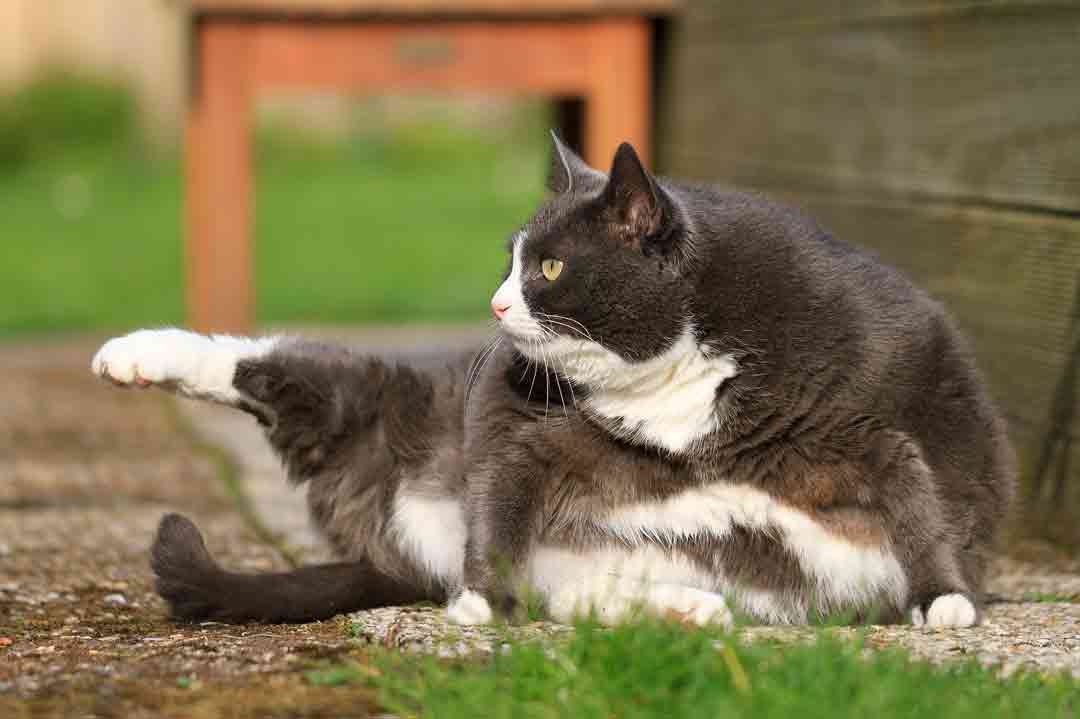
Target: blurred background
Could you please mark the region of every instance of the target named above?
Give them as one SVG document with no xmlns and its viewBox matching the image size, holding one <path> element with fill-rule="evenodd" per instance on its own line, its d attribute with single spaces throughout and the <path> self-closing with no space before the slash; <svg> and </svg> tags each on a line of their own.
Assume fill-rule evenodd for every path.
<svg viewBox="0 0 1080 719">
<path fill-rule="evenodd" d="M 1075 547 L 1080 539 L 1080 466 L 1074 446 L 1080 298 L 1080 3 L 1025 0 L 839 0 L 744 3 L 724 0 L 644 1 L 523 2 L 525 19 L 613 13 L 643 16 L 649 24 L 652 162 L 659 172 L 779 195 L 808 210 L 844 240 L 872 248 L 948 305 L 972 339 L 994 394 L 1006 409 L 1024 468 L 1024 504 L 1015 531 Z M 253 129 L 255 322 L 263 326 L 482 322 L 504 261 L 503 242 L 542 198 L 550 127 L 560 126 L 575 140 L 574 99 L 467 91 L 443 94 L 403 89 L 360 95 L 298 87 L 258 95 Z M 162 0 L 0 1 L 0 343 L 25 343 L 55 333 L 98 333 L 185 322 L 184 125 L 198 79 L 193 4 Z M 278 22 L 330 22 L 353 17 L 347 0 L 238 0 L 219 3 L 238 22 L 287 7 Z M 417 2 L 356 3 L 358 18 L 408 8 L 411 22 L 435 22 L 460 5 L 466 17 L 516 8 L 510 1 Z"/>
</svg>

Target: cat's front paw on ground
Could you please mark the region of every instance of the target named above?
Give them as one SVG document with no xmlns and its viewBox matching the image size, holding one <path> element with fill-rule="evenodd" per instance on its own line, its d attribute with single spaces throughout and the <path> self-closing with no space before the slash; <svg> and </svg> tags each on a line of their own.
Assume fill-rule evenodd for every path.
<svg viewBox="0 0 1080 719">
<path fill-rule="evenodd" d="M 912 622 L 915 626 L 938 627 L 969 627 L 978 624 L 978 611 L 970 599 L 961 593 L 952 593 L 936 597 L 925 612 L 919 607 L 913 608 L 911 614 Z"/>
<path fill-rule="evenodd" d="M 659 585 L 650 592 L 650 600 L 661 615 L 669 619 L 673 619 L 689 626 L 703 626 L 714 625 L 727 627 L 732 625 L 734 618 L 726 600 L 722 595 L 684 587 Z"/>
<path fill-rule="evenodd" d="M 178 330 L 140 330 L 124 336 L 111 339 L 100 348 L 91 362 L 91 369 L 93 373 L 120 386 L 134 386 L 143 387 L 177 381 L 182 378 L 186 367 L 190 364 L 198 348 L 193 346 L 203 338 Z"/>
<path fill-rule="evenodd" d="M 490 624 L 493 620 L 494 616 L 490 605 L 485 597 L 474 591 L 466 589 L 452 599 L 447 609 L 447 618 L 450 623 L 466 626 Z"/>
</svg>

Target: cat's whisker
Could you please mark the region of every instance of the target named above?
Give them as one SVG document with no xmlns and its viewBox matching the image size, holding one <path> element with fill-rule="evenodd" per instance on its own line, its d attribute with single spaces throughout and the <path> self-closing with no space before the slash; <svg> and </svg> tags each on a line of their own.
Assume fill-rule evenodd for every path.
<svg viewBox="0 0 1080 719">
<path fill-rule="evenodd" d="M 477 374 L 486 354 L 491 351 L 493 346 L 499 342 L 500 336 L 497 334 L 487 341 L 483 347 L 477 354 L 469 368 L 466 375 L 466 405 L 467 401 L 468 391 Z"/>
<path fill-rule="evenodd" d="M 544 315 L 540 321 L 545 323 L 562 327 L 570 331 L 576 336 L 588 341 L 592 341 L 591 337 L 581 329 L 565 322 L 560 318 L 556 316 Z M 549 327 L 544 327 L 555 336 L 554 331 Z"/>
<path fill-rule="evenodd" d="M 475 364 L 475 372 L 471 372 L 466 381 L 466 387 L 464 401 L 464 408 L 467 412 L 472 391 L 476 383 L 479 379 L 484 369 L 496 352 L 503 338 L 497 335 L 480 353 Z"/>
<path fill-rule="evenodd" d="M 543 346 L 538 344 L 544 363 L 545 369 L 545 410 L 544 419 L 546 424 L 548 416 L 550 397 L 550 369 L 548 364 L 547 355 L 543 348 Z"/>
<path fill-rule="evenodd" d="M 469 366 L 469 368 L 465 373 L 465 406 L 469 406 L 469 389 L 472 384 L 472 380 L 473 376 L 483 360 L 485 354 L 491 346 L 491 343 L 495 341 L 495 337 L 491 337 L 484 345 L 480 352 L 477 352 Z"/>
<path fill-rule="evenodd" d="M 485 359 L 484 364 L 477 373 L 473 381 L 473 386 L 474 388 L 482 375 L 488 364 L 490 364 L 502 342 L 501 337 L 495 344 Z"/>
<path fill-rule="evenodd" d="M 581 322 L 567 316 L 561 315 L 538 312 L 537 314 L 547 320 L 565 327 L 574 331 L 585 339 L 591 341 L 595 341 L 586 327 Z"/>
<path fill-rule="evenodd" d="M 586 341 L 591 341 L 591 339 L 584 334 L 578 329 L 572 326 L 553 319 L 545 319 L 544 321 L 563 327 L 572 332 L 576 336 Z M 553 336 L 556 333 L 552 332 Z"/>
<path fill-rule="evenodd" d="M 570 391 L 573 405 L 578 410 L 578 406 L 573 385 L 573 381 L 567 376 L 568 387 Z"/>
<path fill-rule="evenodd" d="M 534 371 L 532 379 L 530 383 L 530 387 L 527 395 L 526 402 L 527 403 L 531 400 L 531 396 L 536 380 L 539 368 L 539 363 L 536 362 L 532 362 Z M 530 344 L 536 344 L 535 340 L 530 340 Z"/>
<path fill-rule="evenodd" d="M 558 368 L 555 366 L 555 381 L 558 391 L 559 391 L 560 401 L 564 414 L 564 418 L 568 418 L 568 414 L 566 408 L 564 396 L 561 385 L 561 380 L 558 372 Z"/>
</svg>

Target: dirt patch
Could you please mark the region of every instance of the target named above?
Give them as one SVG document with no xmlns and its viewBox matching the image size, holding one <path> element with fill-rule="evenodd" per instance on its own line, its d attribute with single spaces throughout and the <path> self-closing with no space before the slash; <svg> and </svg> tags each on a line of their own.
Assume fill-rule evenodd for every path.
<svg viewBox="0 0 1080 719">
<path fill-rule="evenodd" d="M 327 687 L 311 683 L 300 672 L 268 673 L 240 678 L 205 680 L 180 677 L 173 684 L 125 679 L 115 680 L 102 687 L 70 690 L 39 695 L 29 700 L 0 697 L 0 714 L 8 719 L 26 719 L 42 717 L 92 717 L 104 719 L 218 719 L 223 716 L 232 719 L 291 719 L 370 716 L 376 713 L 371 690 L 354 686 Z"/>
<path fill-rule="evenodd" d="M 355 654 L 341 621 L 297 625 L 183 625 L 167 620 L 164 603 L 153 594 L 146 553 L 160 515 L 173 510 L 188 514 L 204 531 L 211 550 L 229 567 L 244 569 L 286 568 L 284 559 L 246 523 L 220 478 L 220 457 L 207 454 L 178 429 L 170 399 L 159 393 L 118 391 L 91 378 L 86 366 L 96 344 L 93 340 L 42 353 L 35 363 L 25 347 L 8 355 L 0 346 L 0 544 L 0 716 L 314 716 L 364 713 L 369 701 L 360 690 L 323 699 L 299 671 L 322 661 Z"/>
</svg>

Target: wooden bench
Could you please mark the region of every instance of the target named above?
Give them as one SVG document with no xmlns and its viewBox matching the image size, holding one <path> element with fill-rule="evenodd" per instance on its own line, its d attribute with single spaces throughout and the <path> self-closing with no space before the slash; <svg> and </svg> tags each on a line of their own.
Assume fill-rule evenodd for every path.
<svg viewBox="0 0 1080 719">
<path fill-rule="evenodd" d="M 191 99 L 186 133 L 187 295 L 189 325 L 204 331 L 245 332 L 252 327 L 254 302 L 252 231 L 253 189 L 250 140 L 253 102 L 258 93 L 272 89 L 310 89 L 371 92 L 413 90 L 523 92 L 584 101 L 579 135 L 588 161 L 603 168 L 620 141 L 630 140 L 647 159 L 651 149 L 652 19 L 671 12 L 676 0 L 259 0 L 193 0 L 189 3 L 191 22 Z"/>
</svg>

